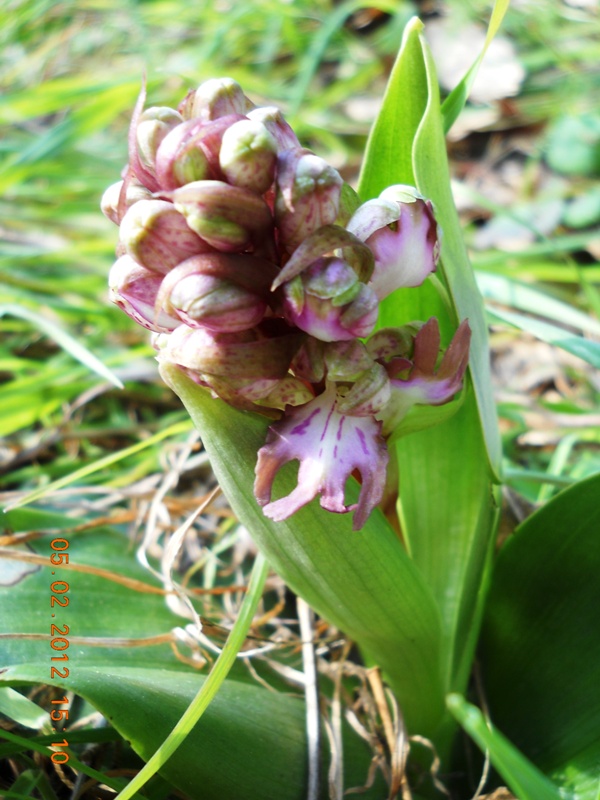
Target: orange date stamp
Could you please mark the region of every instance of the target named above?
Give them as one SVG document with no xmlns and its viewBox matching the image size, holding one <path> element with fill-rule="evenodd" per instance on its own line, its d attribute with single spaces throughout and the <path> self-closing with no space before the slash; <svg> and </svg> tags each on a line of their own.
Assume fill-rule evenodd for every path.
<svg viewBox="0 0 600 800">
<path fill-rule="evenodd" d="M 68 637 L 70 627 L 66 624 L 50 623 L 50 645 L 52 650 L 50 672 L 50 678 L 69 678 L 69 667 L 65 665 L 69 662 L 69 656 L 67 652 L 70 643 Z M 54 580 L 50 586 L 50 593 L 51 618 L 56 619 L 59 609 L 69 606 L 69 584 L 62 580 Z M 64 697 L 50 701 L 55 707 L 50 710 L 50 718 L 53 730 L 63 732 L 69 718 L 69 701 L 66 695 Z M 54 538 L 51 543 L 52 553 L 50 557 L 50 564 L 57 566 L 61 566 L 69 564 L 69 541 L 63 538 Z M 61 749 L 69 746 L 68 740 L 64 738 L 61 742 L 52 742 L 51 747 L 56 748 L 51 757 L 52 763 L 64 765 L 69 761 L 69 754 Z"/>
</svg>

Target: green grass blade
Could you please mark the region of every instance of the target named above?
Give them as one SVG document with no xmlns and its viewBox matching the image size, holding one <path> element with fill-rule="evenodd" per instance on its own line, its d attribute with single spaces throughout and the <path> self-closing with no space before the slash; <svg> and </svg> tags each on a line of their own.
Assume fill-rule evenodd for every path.
<svg viewBox="0 0 600 800">
<path fill-rule="evenodd" d="M 448 707 L 464 729 L 474 740 L 483 752 L 488 752 L 492 763 L 511 789 L 520 800 L 567 800 L 568 796 L 564 794 L 530 762 L 498 731 L 488 726 L 481 712 L 457 694 L 448 696 Z"/>
<path fill-rule="evenodd" d="M 97 357 L 59 326 L 41 315 L 26 308 L 14 305 L 2 305 L 0 309 L 0 317 L 9 314 L 28 321 L 55 341 L 62 349 L 89 369 L 111 383 L 118 388 L 123 388 L 123 384 Z"/>
<path fill-rule="evenodd" d="M 307 52 L 298 67 L 298 78 L 292 90 L 290 104 L 290 114 L 297 115 L 308 91 L 311 82 L 322 60 L 326 53 L 328 44 L 331 38 L 344 24 L 349 17 L 364 6 L 363 0 L 346 0 L 340 4 L 333 6 L 333 10 L 322 22 L 317 32 L 312 38 Z M 379 0 L 373 3 L 371 7 L 392 13 L 397 10 L 393 1 Z"/>
<path fill-rule="evenodd" d="M 186 420 L 174 424 L 150 437 L 127 448 L 110 454 L 67 475 L 35 490 L 24 497 L 6 506 L 6 511 L 24 506 L 36 501 L 51 493 L 71 484 L 84 479 L 98 471 L 114 464 L 129 456 L 151 447 L 163 440 L 189 430 L 190 426 Z"/>
<path fill-rule="evenodd" d="M 489 46 L 498 31 L 509 6 L 510 0 L 496 0 L 493 8 L 483 49 L 463 78 L 446 98 L 441 108 L 442 112 L 444 132 L 448 133 L 464 107 L 469 95 L 481 64 Z"/>
<path fill-rule="evenodd" d="M 105 784 L 117 791 L 123 786 L 124 780 L 105 775 L 78 759 L 70 751 L 69 756 L 69 765 L 74 769 L 95 780 L 100 784 Z M 0 738 L 19 746 L 25 751 L 34 750 L 49 758 L 54 751 L 50 747 L 0 728 Z M 136 794 L 137 800 L 144 800 L 144 794 Z"/>
<path fill-rule="evenodd" d="M 596 368 L 600 368 L 600 343 L 592 340 L 586 339 L 556 325 L 515 312 L 494 307 L 487 310 L 488 317 L 491 321 L 504 323 L 529 333 L 541 340 L 558 347 L 582 359 Z"/>
<path fill-rule="evenodd" d="M 0 712 L 16 722 L 22 726 L 36 730 L 43 726 L 48 726 L 46 730 L 50 731 L 50 724 L 47 713 L 25 696 L 8 687 L 2 687 L 0 690 Z"/>
<path fill-rule="evenodd" d="M 571 326 L 596 336 L 600 336 L 600 322 L 572 305 L 556 298 L 544 291 L 510 277 L 478 271 L 476 275 L 477 283 L 484 297 L 489 300 L 532 314 L 545 317 L 558 324 Z"/>
</svg>

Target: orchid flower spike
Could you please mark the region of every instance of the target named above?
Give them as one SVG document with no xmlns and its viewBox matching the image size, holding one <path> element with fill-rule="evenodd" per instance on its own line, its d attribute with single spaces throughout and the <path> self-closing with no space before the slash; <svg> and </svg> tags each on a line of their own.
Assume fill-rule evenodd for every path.
<svg viewBox="0 0 600 800">
<path fill-rule="evenodd" d="M 254 492 L 266 516 L 275 521 L 286 519 L 319 495 L 322 508 L 338 513 L 354 512 L 353 527 L 359 530 L 382 497 L 388 459 L 387 442 L 414 404 L 445 404 L 461 389 L 468 358 L 470 330 L 464 321 L 444 354 L 440 349 L 439 327 L 436 319 L 375 332 L 380 301 L 399 287 L 417 287 L 435 270 L 440 250 L 432 203 L 410 186 L 390 186 L 376 199 L 363 203 L 329 163 L 303 147 L 277 107 L 256 107 L 233 79 L 217 77 L 190 91 L 176 109 L 160 106 L 144 110 L 145 87 L 139 95 L 129 129 L 129 160 L 122 178 L 104 193 L 101 208 L 119 228 L 118 258 L 109 275 L 111 297 L 134 321 L 153 332 L 157 358 L 175 365 L 215 397 L 239 409 L 261 413 L 272 420 L 266 443 L 258 452 Z M 297 486 L 286 497 L 272 498 L 275 475 L 285 463 L 299 460 Z M 345 502 L 346 482 L 353 475 L 361 480 L 357 503 Z"/>
</svg>

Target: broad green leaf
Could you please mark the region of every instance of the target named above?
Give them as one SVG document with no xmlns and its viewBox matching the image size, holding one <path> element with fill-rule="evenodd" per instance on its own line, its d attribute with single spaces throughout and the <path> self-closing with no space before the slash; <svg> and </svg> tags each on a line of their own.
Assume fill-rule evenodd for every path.
<svg viewBox="0 0 600 800">
<path fill-rule="evenodd" d="M 465 105 L 477 75 L 478 70 L 490 44 L 497 33 L 508 8 L 510 0 L 496 0 L 493 8 L 483 49 L 463 78 L 446 98 L 441 108 L 445 134 L 449 131 Z"/>
<path fill-rule="evenodd" d="M 492 471 L 498 475 L 500 461 L 501 447 L 495 405 L 491 387 L 491 376 L 486 322 L 481 298 L 468 257 L 461 224 L 453 201 L 440 107 L 439 92 L 433 59 L 421 32 L 419 36 L 425 68 L 428 92 L 428 103 L 414 140 L 413 161 L 416 184 L 419 190 L 433 201 L 441 231 L 441 270 L 451 298 L 454 312 L 460 320 L 468 319 L 472 332 L 470 367 L 480 418 Z"/>
<path fill-rule="evenodd" d="M 427 87 L 421 45 L 417 34 L 423 29 L 421 21 L 414 17 L 406 26 L 400 51 L 392 70 L 384 96 L 382 106 L 369 134 L 358 185 L 358 193 L 363 201 L 376 197 L 388 186 L 395 183 L 415 184 L 412 162 L 413 140 L 426 108 L 427 100 Z"/>
<path fill-rule="evenodd" d="M 461 230 L 450 192 L 449 177 L 439 105 L 439 96 L 432 63 L 421 37 L 422 24 L 416 19 L 408 28 L 385 97 L 381 113 L 372 130 L 359 189 L 365 199 L 378 194 L 389 183 L 415 183 L 423 194 L 433 199 L 442 231 L 442 262 L 439 272 L 448 292 L 440 292 L 430 280 L 419 288 L 399 290 L 382 302 L 380 325 L 400 325 L 410 320 L 438 316 L 446 344 L 456 328 L 458 318 L 468 317 L 473 331 L 471 370 L 480 402 L 468 385 L 459 411 L 440 425 L 402 438 L 395 444 L 399 467 L 400 515 L 404 537 L 411 555 L 430 585 L 442 614 L 445 640 L 441 666 L 445 688 L 463 690 L 469 673 L 481 613 L 479 596 L 493 540 L 498 511 L 494 501 L 493 474 L 488 464 L 497 466 L 499 459 L 499 438 L 490 381 L 486 330 L 482 304 L 463 243 Z M 482 432 L 482 426 L 487 438 L 487 451 Z"/>
<path fill-rule="evenodd" d="M 173 628 L 186 625 L 190 621 L 169 611 L 157 580 L 138 564 L 126 536 L 111 528 L 104 527 L 76 533 L 71 530 L 80 520 L 29 510 L 19 510 L 4 515 L 2 520 L 5 531 L 56 531 L 29 542 L 24 554 L 38 555 L 47 559 L 45 566 L 25 561 L 8 560 L 5 548 L 0 548 L 0 605 L 2 609 L 2 635 L 0 639 L 0 659 L 3 665 L 42 661 L 47 664 L 45 677 L 49 677 L 51 623 L 67 633 L 69 638 L 78 637 L 72 646 L 79 664 L 108 665 L 144 665 L 149 663 L 174 670 L 187 668 L 175 656 L 168 642 L 144 646 L 118 646 L 116 642 L 103 644 L 104 639 L 138 640 L 168 634 Z M 99 575 L 79 571 L 72 566 L 79 564 L 113 572 L 117 563 L 119 575 L 141 582 L 138 589 L 125 586 Z M 69 565 L 63 567 L 49 564 L 51 540 L 59 537 L 68 540 Z M 68 583 L 68 606 L 50 605 L 50 586 L 55 580 Z M 95 645 L 81 642 L 79 637 L 96 639 Z M 39 638 L 19 638 L 18 634 L 36 634 Z"/>
<path fill-rule="evenodd" d="M 480 621 L 479 595 L 491 554 L 499 508 L 495 499 L 493 482 L 480 461 L 485 458 L 483 445 L 474 414 L 471 393 L 471 409 L 468 398 L 458 413 L 446 423 L 406 437 L 396 444 L 400 474 L 399 513 L 409 552 L 426 578 L 433 591 L 443 616 L 445 643 L 443 668 L 445 684 L 448 690 L 464 686 L 469 674 Z"/>
<path fill-rule="evenodd" d="M 566 800 L 567 796 L 548 780 L 509 740 L 493 727 L 489 727 L 479 709 L 465 701 L 461 696 L 455 694 L 448 697 L 448 707 L 464 729 L 474 740 L 483 751 L 488 753 L 493 765 L 511 789 L 520 800 Z"/>
<path fill-rule="evenodd" d="M 254 470 L 258 449 L 264 444 L 268 421 L 253 414 L 241 412 L 214 398 L 172 365 L 164 364 L 161 368 L 162 376 L 184 403 L 200 433 L 218 480 L 240 521 L 246 526 L 272 566 L 293 590 L 307 601 L 315 610 L 350 636 L 383 671 L 397 694 L 409 729 L 431 735 L 439 724 L 443 709 L 439 669 L 440 647 L 440 628 L 439 615 L 432 598 L 417 569 L 408 557 L 398 538 L 379 511 L 374 512 L 361 532 L 352 532 L 350 515 L 334 515 L 324 511 L 315 500 L 286 521 L 274 523 L 264 516 L 253 495 Z M 276 482 L 276 491 L 285 494 L 295 485 L 293 466 L 288 464 Z"/>
<path fill-rule="evenodd" d="M 246 800 L 303 800 L 306 796 L 306 723 L 303 697 L 270 691 L 262 686 L 227 679 L 198 724 L 161 770 L 160 774 L 194 800 L 219 800 L 242 797 Z M 104 666 L 100 668 L 81 666 L 68 679 L 49 681 L 46 662 L 10 667 L 0 675 L 0 681 L 12 685 L 50 683 L 79 694 L 95 706 L 145 760 L 149 759 L 181 716 L 206 678 L 202 675 L 159 669 Z M 346 787 L 361 786 L 366 782 L 371 756 L 370 748 L 352 732 L 346 729 L 344 761 Z M 381 780 L 362 796 L 376 800 L 385 795 Z"/>
<path fill-rule="evenodd" d="M 418 405 L 413 407 L 394 430 L 389 439 L 389 443 L 393 443 L 398 439 L 409 434 L 418 432 L 439 424 L 445 421 L 454 415 L 462 405 L 466 396 L 466 392 L 461 392 L 458 396 L 451 401 L 440 406 L 434 406 Z"/>
<path fill-rule="evenodd" d="M 598 610 L 600 606 L 600 503 L 600 476 L 595 475 L 561 492 L 521 525 L 501 550 L 494 568 L 482 636 L 482 670 L 486 697 L 493 722 L 541 769 L 566 788 L 573 789 L 581 800 L 596 800 L 600 786 L 600 638 L 598 634 Z"/>
</svg>

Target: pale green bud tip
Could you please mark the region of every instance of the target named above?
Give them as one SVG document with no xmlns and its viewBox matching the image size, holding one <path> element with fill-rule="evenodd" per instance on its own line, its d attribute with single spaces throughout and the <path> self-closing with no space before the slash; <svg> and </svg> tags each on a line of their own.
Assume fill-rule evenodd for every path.
<svg viewBox="0 0 600 800">
<path fill-rule="evenodd" d="M 310 153 L 303 156 L 298 162 L 296 172 L 294 183 L 294 195 L 299 197 L 308 194 L 321 191 L 332 188 L 337 188 L 341 189 L 343 181 L 337 170 L 319 157 Z"/>
<path fill-rule="evenodd" d="M 153 107 L 144 111 L 140 117 L 136 131 L 138 151 L 141 161 L 147 166 L 154 169 L 158 147 L 166 135 L 177 125 L 183 121 L 182 116 L 176 111 L 168 107 Z"/>
<path fill-rule="evenodd" d="M 211 120 L 231 114 L 244 114 L 254 106 L 244 94 L 239 84 L 233 79 L 225 77 L 207 80 L 196 90 L 192 106 L 192 117 L 198 117 L 205 120 Z"/>
<path fill-rule="evenodd" d="M 398 203 L 412 203 L 418 200 L 423 200 L 425 199 L 414 186 L 400 184 L 396 184 L 388 187 L 380 193 L 380 198 L 384 200 L 394 201 Z"/>
<path fill-rule="evenodd" d="M 175 208 L 183 214 L 189 227 L 212 246 L 224 252 L 232 252 L 241 251 L 253 242 L 255 235 L 262 238 L 272 222 L 268 207 L 262 198 L 244 188 L 236 187 L 220 181 L 197 181 L 175 190 L 172 195 Z"/>
<path fill-rule="evenodd" d="M 261 122 L 252 120 L 240 120 L 232 125 L 226 130 L 222 141 L 219 159 L 221 168 L 230 183 L 263 194 L 271 185 L 274 178 L 277 154 L 277 143 L 275 139 Z"/>
<path fill-rule="evenodd" d="M 248 118 L 262 123 L 276 139 L 279 149 L 283 150 L 300 147 L 300 143 L 291 127 L 287 122 L 279 108 L 272 106 L 266 107 L 258 107 L 248 112 Z"/>
<path fill-rule="evenodd" d="M 104 215 L 116 224 L 120 224 L 121 215 L 119 207 L 124 181 L 120 181 L 108 187 L 101 200 L 101 209 Z M 130 181 L 126 189 L 124 211 L 140 200 L 145 200 L 152 197 L 152 193 L 142 185 L 134 181 Z"/>
<path fill-rule="evenodd" d="M 190 148 L 181 154 L 173 163 L 172 169 L 175 180 L 180 186 L 199 180 L 206 178 L 210 171 L 207 158 L 203 151 L 198 148 Z"/>
<path fill-rule="evenodd" d="M 155 272 L 166 273 L 180 262 L 192 255 L 210 249 L 189 227 L 183 218 L 171 203 L 160 200 L 152 199 L 137 203 L 129 209 L 123 218 L 120 228 L 120 240 L 129 255 L 145 267 Z"/>
<path fill-rule="evenodd" d="M 213 331 L 232 332 L 244 331 L 257 325 L 261 320 L 266 309 L 266 303 L 259 297 L 228 281 L 210 275 L 192 274 L 183 278 L 175 284 L 169 298 L 170 311 L 175 313 L 187 324 L 193 327 L 199 325 Z"/>
</svg>

